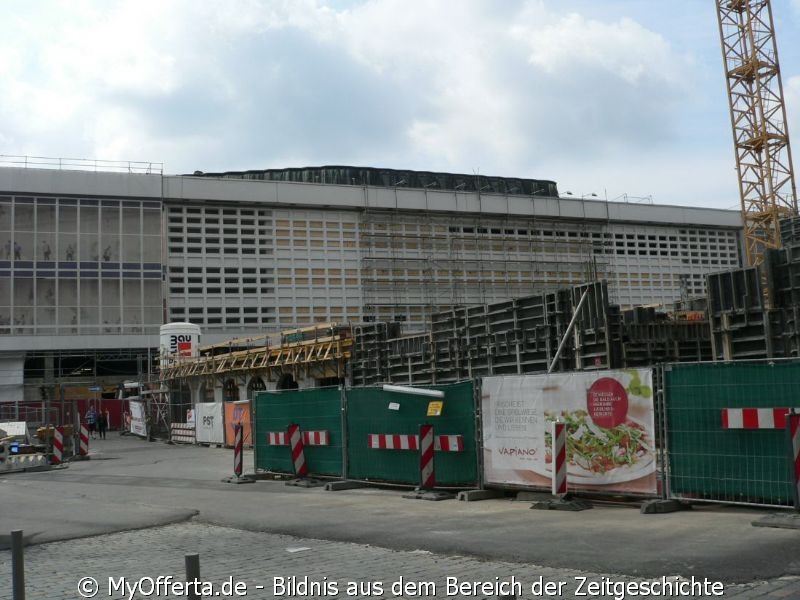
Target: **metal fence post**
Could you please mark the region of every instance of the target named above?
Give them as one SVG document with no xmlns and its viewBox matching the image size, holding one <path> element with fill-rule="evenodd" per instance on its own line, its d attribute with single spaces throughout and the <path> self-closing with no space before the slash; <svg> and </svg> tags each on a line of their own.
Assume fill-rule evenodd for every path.
<svg viewBox="0 0 800 600">
<path fill-rule="evenodd" d="M 257 413 L 256 404 L 259 397 L 264 391 L 260 391 L 255 393 L 254 393 L 249 405 L 251 430 L 251 442 L 253 450 L 253 470 L 254 474 L 257 473 L 258 457 L 258 446 L 257 442 L 258 438 L 257 432 L 256 413 Z"/>
<path fill-rule="evenodd" d="M 662 494 L 662 499 L 670 499 L 672 495 L 670 487 L 670 458 L 668 438 L 669 430 L 667 412 L 667 398 L 668 394 L 667 377 L 667 372 L 672 370 L 672 364 L 663 364 L 658 367 L 660 374 L 660 380 L 659 387 L 656 398 L 657 402 L 657 411 L 660 412 L 661 422 L 657 430 L 661 437 L 661 446 Z"/>
<path fill-rule="evenodd" d="M 199 600 L 201 596 L 198 592 L 198 584 L 200 577 L 200 571 L 199 554 L 185 554 L 185 561 L 186 581 L 190 584 L 187 596 L 188 599 L 193 600 Z"/>
<path fill-rule="evenodd" d="M 800 416 L 796 413 L 793 407 L 786 416 L 785 428 L 787 432 L 788 446 L 788 451 L 789 479 L 792 491 L 791 498 L 792 496 L 795 511 L 800 513 L 800 490 L 798 486 L 798 478 L 800 475 Z"/>
<path fill-rule="evenodd" d="M 12 596 L 13 600 L 25 600 L 24 562 L 23 530 L 15 530 L 11 532 L 12 552 Z"/>
<path fill-rule="evenodd" d="M 342 455 L 342 479 L 346 481 L 349 477 L 348 460 L 348 438 L 347 415 L 347 397 L 346 388 L 344 385 L 340 385 L 341 417 L 341 433 Z"/>
<path fill-rule="evenodd" d="M 477 473 L 477 485 L 478 489 L 484 489 L 485 484 L 484 477 L 483 459 L 482 418 L 482 377 L 477 377 L 473 379 L 474 428 L 474 432 Z"/>
</svg>

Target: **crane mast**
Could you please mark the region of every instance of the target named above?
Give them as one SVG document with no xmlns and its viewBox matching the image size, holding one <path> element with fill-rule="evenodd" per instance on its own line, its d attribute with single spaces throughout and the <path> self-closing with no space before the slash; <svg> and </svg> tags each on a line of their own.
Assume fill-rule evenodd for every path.
<svg viewBox="0 0 800 600">
<path fill-rule="evenodd" d="M 787 121 L 770 0 L 716 0 L 738 174 L 744 231 L 745 254 L 748 265 L 754 266 L 762 262 L 768 249 L 781 247 L 779 219 L 797 215 L 798 207 Z"/>
</svg>

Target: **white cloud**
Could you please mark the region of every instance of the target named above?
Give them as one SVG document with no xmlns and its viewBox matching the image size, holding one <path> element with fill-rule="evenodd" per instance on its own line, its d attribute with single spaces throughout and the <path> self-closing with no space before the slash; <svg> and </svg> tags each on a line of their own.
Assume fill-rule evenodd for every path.
<svg viewBox="0 0 800 600">
<path fill-rule="evenodd" d="M 443 0 L 372 0 L 337 9 L 315 0 L 245 1 L 229 4 L 175 1 L 53 2 L 10 1 L 0 31 L 0 152 L 164 161 L 168 171 L 217 170 L 348 162 L 378 166 L 490 173 L 574 181 L 587 174 L 599 180 L 627 180 L 653 194 L 670 188 L 643 185 L 648 177 L 662 186 L 677 175 L 662 175 L 657 164 L 669 164 L 680 170 L 692 166 L 684 161 L 641 161 L 646 156 L 691 156 L 700 161 L 708 130 L 699 142 L 696 131 L 707 107 L 702 79 L 709 67 L 672 46 L 668 31 L 656 31 L 617 11 L 591 18 L 577 11 L 572 2 L 462 0 L 457 6 Z M 730 131 L 724 130 L 718 156 L 730 157 Z M 797 94 L 797 80 L 787 79 L 787 93 Z M 724 104 L 714 108 L 718 116 L 728 110 Z M 710 59 L 717 74 L 719 53 Z M 691 14 L 690 3 L 680 5 Z"/>
</svg>

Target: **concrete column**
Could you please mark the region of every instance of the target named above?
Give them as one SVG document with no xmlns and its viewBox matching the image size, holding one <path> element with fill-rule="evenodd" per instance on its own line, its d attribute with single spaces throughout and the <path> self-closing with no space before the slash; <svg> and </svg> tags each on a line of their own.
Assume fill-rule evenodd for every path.
<svg viewBox="0 0 800 600">
<path fill-rule="evenodd" d="M 188 380 L 188 384 L 190 389 L 190 401 L 192 405 L 199 403 L 204 401 L 203 392 L 204 391 L 202 379 L 198 378 L 193 378 Z"/>
<path fill-rule="evenodd" d="M 308 389 L 316 387 L 316 381 L 313 377 L 309 377 L 299 376 L 296 380 L 300 389 Z"/>
</svg>

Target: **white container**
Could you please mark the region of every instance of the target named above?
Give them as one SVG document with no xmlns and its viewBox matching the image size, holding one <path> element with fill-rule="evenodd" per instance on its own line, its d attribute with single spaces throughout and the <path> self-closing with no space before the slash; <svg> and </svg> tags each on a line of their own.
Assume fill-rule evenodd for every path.
<svg viewBox="0 0 800 600">
<path fill-rule="evenodd" d="M 189 357 L 195 357 L 199 355 L 200 332 L 201 332 L 199 325 L 186 322 L 175 322 L 166 324 L 160 326 L 160 346 L 159 350 L 160 354 L 162 367 L 166 366 L 171 359 Z"/>
</svg>

